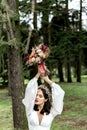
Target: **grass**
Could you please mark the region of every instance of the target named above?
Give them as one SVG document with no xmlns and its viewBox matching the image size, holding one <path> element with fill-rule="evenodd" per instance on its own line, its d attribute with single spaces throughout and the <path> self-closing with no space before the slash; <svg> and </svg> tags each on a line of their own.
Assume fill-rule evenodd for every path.
<svg viewBox="0 0 87 130">
<path fill-rule="evenodd" d="M 58 130 L 56 129 L 60 130 L 87 130 L 87 83 L 74 83 L 68 84 L 70 83 L 64 83 L 66 84 L 61 84 L 62 88 L 64 89 L 66 94 L 64 100 L 64 109 L 62 115 L 58 117 L 56 117 L 55 122 L 54 124 L 58 124 L 58 128 L 57 129 L 55 127 L 55 130 Z"/>
<path fill-rule="evenodd" d="M 56 117 L 52 125 L 51 130 L 87 130 L 87 77 L 84 77 L 84 81 L 81 82 L 83 83 L 75 83 L 77 82 L 71 83 L 60 83 L 61 86 L 64 90 L 66 94 L 65 93 L 64 104 L 64 109 L 62 115 Z M 1 89 L 0 92 L 0 130 L 13 130 L 12 112 L 11 96 L 10 98 L 8 95 L 8 90 L 6 89 Z"/>
<path fill-rule="evenodd" d="M 12 115 L 12 108 L 11 99 L 8 95 L 8 93 L 7 89 L 1 89 L 0 92 L 0 130 L 12 130 L 13 126 Z"/>
</svg>

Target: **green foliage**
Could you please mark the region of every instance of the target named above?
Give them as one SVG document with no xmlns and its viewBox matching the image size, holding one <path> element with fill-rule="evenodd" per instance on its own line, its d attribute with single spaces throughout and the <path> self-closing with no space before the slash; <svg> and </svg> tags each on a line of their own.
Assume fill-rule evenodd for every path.
<svg viewBox="0 0 87 130">
<path fill-rule="evenodd" d="M 26 15 L 27 14 L 31 12 L 31 5 L 30 1 L 26 0 L 21 0 L 23 1 L 19 1 L 19 9 L 23 14 L 21 15 L 25 17 Z"/>
<path fill-rule="evenodd" d="M 68 10 L 66 8 L 67 3 L 63 0 L 46 0 L 48 1 L 37 2 L 35 6 L 35 13 L 37 13 L 37 15 L 42 14 L 44 11 L 44 17 L 48 18 L 46 14 L 48 13 L 48 17 L 49 17 L 51 13 L 53 16 L 53 18 L 50 24 L 46 22 L 48 21 L 44 18 L 44 21 L 41 16 L 42 22 L 51 25 L 49 32 L 51 32 L 51 35 L 49 36 L 51 40 L 50 41 L 51 53 L 49 58 L 48 59 L 48 66 L 50 67 L 49 63 L 51 63 L 57 66 L 57 60 L 59 59 L 61 60 L 63 64 L 65 64 L 65 60 L 68 54 L 70 54 L 70 60 L 72 67 L 75 62 L 75 57 L 78 53 L 79 49 L 87 48 L 87 38 L 86 34 L 87 32 L 83 30 L 82 31 L 78 31 L 74 23 L 73 23 L 69 19 L 69 15 L 67 14 Z M 8 42 L 7 43 L 6 28 L 5 28 L 7 20 L 5 12 L 8 11 L 10 19 L 11 20 L 15 22 L 19 20 L 19 17 L 24 17 L 29 15 L 30 13 L 31 15 L 31 5 L 32 1 L 30 0 L 26 0 L 18 1 L 18 6 L 17 4 L 20 13 L 18 15 L 18 12 L 15 12 L 9 9 L 9 5 L 7 4 L 6 0 L 2 0 L 0 6 L 2 12 L 0 15 L 0 54 L 3 54 L 7 52 L 8 48 L 8 46 L 12 46 L 15 45 L 16 41 L 18 43 L 20 42 L 15 39 L 13 39 Z M 28 32 L 29 32 L 28 27 L 29 27 L 29 23 L 27 23 L 31 20 L 28 16 L 27 22 L 25 19 L 24 23 L 21 23 L 21 25 L 19 29 L 21 33 L 21 39 L 22 43 L 20 43 L 21 47 L 21 55 L 23 56 L 25 46 L 27 42 Z M 32 33 L 31 41 L 30 46 L 30 50 L 35 41 L 33 35 L 36 35 Z M 43 31 L 41 30 L 40 30 L 37 32 L 41 35 L 43 35 Z M 86 56 L 87 57 L 85 53 L 84 52 L 85 57 L 82 61 L 82 63 L 85 62 Z M 74 14 L 72 14 L 71 18 L 76 16 L 76 15 L 75 11 Z M 74 31 L 73 25 L 74 24 L 75 28 L 75 30 Z M 46 29 L 46 33 L 45 36 L 47 34 L 47 30 Z M 27 65 L 24 65 L 24 69 L 26 66 Z M 49 39 L 48 36 L 47 39 Z M 3 37 L 4 34 L 4 39 Z M 33 40 L 34 42 L 32 42 Z M 46 41 L 47 43 L 47 40 Z M 28 67 L 27 68 L 28 70 Z"/>
<path fill-rule="evenodd" d="M 1 5 L 0 3 L 0 7 L 2 11 L 2 12 L 0 16 L 1 16 L 1 17 L 0 21 L 2 18 L 2 22 L 7 22 L 7 17 L 6 13 L 8 12 L 10 19 L 15 21 L 19 21 L 19 13 L 17 11 L 15 12 L 11 10 L 10 9 L 8 4 L 6 0 L 2 0 Z"/>
<path fill-rule="evenodd" d="M 62 114 L 57 116 L 53 122 L 51 129 L 52 130 L 86 130 L 87 126 L 87 75 L 84 80 L 83 76 L 82 79 L 82 83 L 62 83 L 60 84 L 62 88 L 63 88 L 65 92 L 64 105 L 63 113 Z M 13 130 L 13 126 L 12 111 L 12 106 L 11 97 L 8 96 L 8 90 L 6 89 L 0 89 L 0 130 L 4 130 L 5 129 L 9 130 Z M 54 81 L 58 81 L 58 79 L 54 79 Z"/>
<path fill-rule="evenodd" d="M 83 75 L 87 75 L 87 67 L 83 66 L 82 65 L 82 69 L 81 74 Z"/>
<path fill-rule="evenodd" d="M 77 44 L 77 48 L 85 48 L 86 47 L 87 49 L 86 40 L 87 42 L 86 31 L 80 31 L 76 33 L 76 37 L 77 41 L 76 39 Z"/>
<path fill-rule="evenodd" d="M 8 5 L 6 0 L 2 0 L 1 3 L 1 9 L 5 11 L 8 11 L 9 9 L 9 5 Z"/>
<path fill-rule="evenodd" d="M 7 41 L 4 40 L 4 36 L 3 35 L 0 39 L 0 48 L 2 46 L 9 45 Z"/>
<path fill-rule="evenodd" d="M 9 16 L 12 20 L 17 21 L 19 21 L 19 16 L 18 12 L 16 12 L 10 11 L 10 15 Z"/>
</svg>

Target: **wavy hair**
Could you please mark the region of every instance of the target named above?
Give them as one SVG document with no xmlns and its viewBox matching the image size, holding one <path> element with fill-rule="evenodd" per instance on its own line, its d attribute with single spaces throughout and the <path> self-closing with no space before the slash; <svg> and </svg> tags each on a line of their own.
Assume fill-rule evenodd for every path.
<svg viewBox="0 0 87 130">
<path fill-rule="evenodd" d="M 47 101 L 45 102 L 43 107 L 40 113 L 41 114 L 47 113 L 46 114 L 48 115 L 50 113 L 51 105 L 51 101 L 47 92 L 45 91 L 47 90 L 42 87 L 37 88 L 41 90 L 43 94 L 45 99 L 47 99 Z M 34 106 L 34 110 L 37 111 L 38 111 L 38 105 L 36 103 Z"/>
</svg>

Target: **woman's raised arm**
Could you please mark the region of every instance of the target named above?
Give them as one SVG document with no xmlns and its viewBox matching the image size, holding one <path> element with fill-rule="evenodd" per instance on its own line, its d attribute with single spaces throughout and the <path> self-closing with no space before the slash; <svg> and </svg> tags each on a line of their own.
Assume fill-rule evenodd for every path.
<svg viewBox="0 0 87 130">
<path fill-rule="evenodd" d="M 52 92 L 52 105 L 51 112 L 54 117 L 57 115 L 62 113 L 63 107 L 63 101 L 65 92 L 64 91 L 60 86 L 51 80 L 50 80 L 48 76 L 42 76 L 42 80 L 43 79 L 51 86 Z"/>
<path fill-rule="evenodd" d="M 26 88 L 25 92 L 25 96 L 23 100 L 22 101 L 22 102 L 25 106 L 26 112 L 27 117 L 30 113 L 31 115 L 32 109 L 33 111 L 34 103 L 35 99 L 38 87 L 38 85 L 37 81 L 40 75 L 39 72 L 38 72 L 34 78 L 30 80 Z"/>
</svg>

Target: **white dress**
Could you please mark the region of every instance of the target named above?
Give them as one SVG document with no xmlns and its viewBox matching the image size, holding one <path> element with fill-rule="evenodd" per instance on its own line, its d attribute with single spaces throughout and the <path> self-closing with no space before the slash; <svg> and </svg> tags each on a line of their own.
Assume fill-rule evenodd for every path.
<svg viewBox="0 0 87 130">
<path fill-rule="evenodd" d="M 30 80 L 26 88 L 25 95 L 24 99 L 22 101 L 25 106 L 27 119 L 28 120 L 28 124 L 29 130 L 50 130 L 51 124 L 53 120 L 56 115 L 61 114 L 61 113 L 63 109 L 63 100 L 65 92 L 63 90 L 59 85 L 53 82 L 51 85 L 52 89 L 52 106 L 51 111 L 49 115 L 44 114 L 42 119 L 41 122 L 42 123 L 39 123 L 38 114 L 37 116 L 37 111 L 33 110 L 35 99 L 37 92 L 38 86 L 37 79 L 35 76 L 34 78 Z"/>
</svg>

